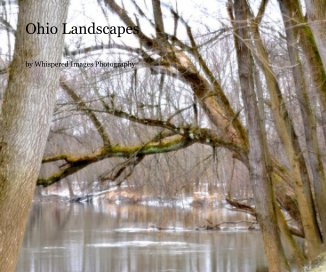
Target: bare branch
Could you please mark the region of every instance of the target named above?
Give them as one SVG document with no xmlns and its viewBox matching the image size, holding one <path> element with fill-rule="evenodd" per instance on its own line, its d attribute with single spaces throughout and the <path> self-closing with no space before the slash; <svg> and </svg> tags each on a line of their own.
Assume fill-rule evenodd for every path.
<svg viewBox="0 0 326 272">
<path fill-rule="evenodd" d="M 67 82 L 62 79 L 61 78 L 60 84 L 61 88 L 72 98 L 75 103 L 77 103 L 79 109 L 83 111 L 90 119 L 91 120 L 102 139 L 105 146 L 109 146 L 111 145 L 109 137 L 105 130 L 103 125 L 101 122 L 94 113 L 94 111 L 90 110 L 86 104 L 81 98 L 74 90 L 74 89 L 69 86 Z"/>
</svg>

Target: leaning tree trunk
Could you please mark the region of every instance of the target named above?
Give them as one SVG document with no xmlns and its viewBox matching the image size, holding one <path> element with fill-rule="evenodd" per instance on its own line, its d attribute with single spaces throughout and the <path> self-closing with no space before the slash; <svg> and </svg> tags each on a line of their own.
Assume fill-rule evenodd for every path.
<svg viewBox="0 0 326 272">
<path fill-rule="evenodd" d="M 26 25 L 32 22 L 53 25 L 60 28 L 66 17 L 69 0 L 54 1 L 23 0 L 19 2 L 19 12 L 14 55 L 13 61 L 10 67 L 8 85 L 5 93 L 1 116 L 0 149 L 0 272 L 7 272 L 14 271 L 19 250 L 23 237 L 25 227 L 32 201 L 33 194 L 41 163 L 43 153 L 50 126 L 59 80 L 59 68 L 52 68 L 26 67 L 26 61 L 32 62 L 36 60 L 52 62 L 60 62 L 63 49 L 63 37 L 61 29 L 54 35 L 31 35 L 26 32 Z"/>
<path fill-rule="evenodd" d="M 326 70 L 326 30 L 325 32 L 326 26 L 326 1 L 324 0 L 305 0 L 308 18 L 311 27 L 320 53 L 323 61 L 324 67 Z"/>
</svg>

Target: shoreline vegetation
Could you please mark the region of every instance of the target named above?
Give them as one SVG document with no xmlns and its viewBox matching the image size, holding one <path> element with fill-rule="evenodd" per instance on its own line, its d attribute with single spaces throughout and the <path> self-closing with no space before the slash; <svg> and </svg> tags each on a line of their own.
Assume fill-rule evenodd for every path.
<svg viewBox="0 0 326 272">
<path fill-rule="evenodd" d="M 215 195 L 211 195 L 199 193 L 195 193 L 191 196 L 170 197 L 156 197 L 152 195 L 144 195 L 136 191 L 129 188 L 115 188 L 115 189 L 96 195 L 80 197 L 75 197 L 70 199 L 64 196 L 56 194 L 52 194 L 38 195 L 34 198 L 34 202 L 59 202 L 82 203 L 98 203 L 121 206 L 127 205 L 148 207 L 167 208 L 191 210 L 195 212 L 199 212 L 201 211 L 207 213 L 207 218 L 203 220 L 200 224 L 194 228 L 198 231 L 205 230 L 228 231 L 256 231 L 260 230 L 259 226 L 254 216 L 249 214 L 245 210 L 241 210 L 233 206 L 216 194 Z M 240 220 L 224 221 L 216 221 L 214 214 L 219 212 L 224 209 L 234 214 L 243 214 Z M 151 225 L 150 228 L 163 231 L 166 230 L 173 230 L 173 228 L 159 225 Z M 249 202 L 245 200 L 242 200 L 242 206 L 250 207 Z M 243 216 L 248 219 L 243 220 Z M 240 201 L 236 203 L 241 203 Z"/>
</svg>

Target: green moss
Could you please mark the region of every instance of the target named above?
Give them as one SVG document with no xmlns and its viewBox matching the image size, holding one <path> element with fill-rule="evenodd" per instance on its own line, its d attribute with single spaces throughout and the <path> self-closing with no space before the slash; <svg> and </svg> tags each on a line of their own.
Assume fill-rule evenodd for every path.
<svg viewBox="0 0 326 272">
<path fill-rule="evenodd" d="M 149 154 L 163 153 L 175 150 L 177 150 L 189 144 L 186 140 L 181 137 L 175 137 L 167 140 L 143 145 L 133 146 L 113 146 L 111 149 L 110 156 L 114 156 L 127 157 L 132 155 L 135 153 L 146 155 Z"/>
</svg>

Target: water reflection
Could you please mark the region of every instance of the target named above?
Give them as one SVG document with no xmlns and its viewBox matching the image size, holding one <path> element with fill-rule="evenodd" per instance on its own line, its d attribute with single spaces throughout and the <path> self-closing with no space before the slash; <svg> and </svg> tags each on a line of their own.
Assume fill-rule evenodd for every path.
<svg viewBox="0 0 326 272">
<path fill-rule="evenodd" d="M 203 224 L 208 219 L 212 222 L 217 223 L 225 221 L 236 221 L 248 219 L 243 215 L 227 211 L 226 209 L 206 210 L 184 209 L 168 207 L 150 207 L 130 205 L 110 205 L 103 201 L 94 204 L 72 204 L 53 202 L 34 203 L 20 258 L 17 271 L 49 272 L 66 271 L 101 271 L 119 272 L 140 271 L 189 271 L 252 272 L 265 265 L 260 233 L 256 231 L 251 232 L 243 231 L 196 231 L 195 228 Z"/>
</svg>

